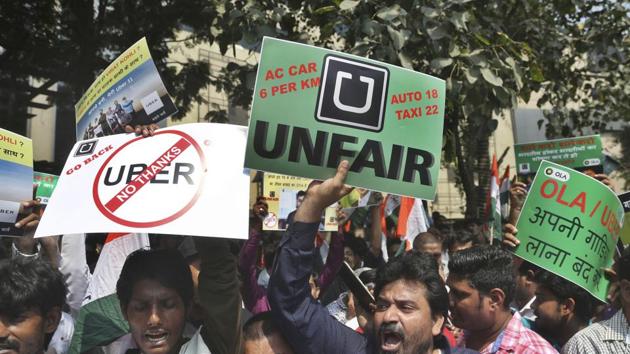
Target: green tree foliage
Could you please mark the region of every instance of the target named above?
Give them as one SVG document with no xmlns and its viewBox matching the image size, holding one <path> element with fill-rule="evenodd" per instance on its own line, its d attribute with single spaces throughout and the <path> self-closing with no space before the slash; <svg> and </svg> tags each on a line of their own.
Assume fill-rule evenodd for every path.
<svg viewBox="0 0 630 354">
<path fill-rule="evenodd" d="M 549 136 L 578 135 L 581 128 L 589 126 L 599 129 L 613 119 L 628 119 L 629 7 L 621 1 L 581 0 L 311 0 L 242 0 L 134 1 L 130 0 L 72 1 L 1 1 L 0 6 L 0 44 L 7 49 L 0 57 L 0 88 L 21 86 L 29 76 L 68 83 L 75 102 L 98 73 L 119 53 L 142 36 L 146 36 L 158 68 L 183 116 L 193 102 L 204 102 L 198 91 L 209 83 L 228 93 L 232 103 L 249 108 L 256 67 L 230 64 L 218 78 L 209 77 L 207 64 L 192 61 L 183 63 L 169 62 L 169 53 L 179 45 L 190 47 L 201 42 L 217 43 L 224 54 L 238 44 L 257 51 L 263 36 L 272 36 L 339 50 L 394 64 L 443 78 L 447 85 L 444 148 L 445 163 L 454 163 L 466 198 L 466 215 L 470 218 L 480 217 L 484 208 L 489 168 L 488 141 L 503 113 L 516 107 L 519 100 L 528 101 L 534 92 L 543 92 L 538 104 L 548 108 L 545 112 L 549 122 L 547 129 Z M 177 39 L 176 35 L 184 23 L 190 31 L 190 37 Z M 225 122 L 225 112 L 213 112 L 207 118 Z"/>
<path fill-rule="evenodd" d="M 347 0 L 343 1 L 233 1 L 220 7 L 210 29 L 224 51 L 234 42 L 255 49 L 264 35 L 273 36 L 339 50 L 398 65 L 445 79 L 447 86 L 447 108 L 445 120 L 445 163 L 455 163 L 460 183 L 466 195 L 466 217 L 479 218 L 484 210 L 489 168 L 488 141 L 504 111 L 515 108 L 520 100 L 527 102 L 533 92 L 543 92 L 539 105 L 550 103 L 552 108 L 546 112 L 551 122 L 548 131 L 555 136 L 554 127 L 573 124 L 579 127 L 618 108 L 627 109 L 627 100 L 620 99 L 627 93 L 628 8 L 617 2 L 552 0 L 507 0 L 497 1 L 463 0 L 404 0 L 400 1 Z M 243 100 L 241 85 L 230 87 L 224 85 L 225 89 L 247 107 L 249 100 Z M 584 106 L 579 110 L 571 110 L 566 107 L 576 100 Z M 229 79 L 240 76 L 233 67 L 224 77 Z M 245 72 L 254 72 L 252 67 L 240 69 Z M 619 100 L 615 108 L 610 104 L 612 100 Z M 582 117 L 575 123 L 571 123 L 576 116 Z"/>
</svg>

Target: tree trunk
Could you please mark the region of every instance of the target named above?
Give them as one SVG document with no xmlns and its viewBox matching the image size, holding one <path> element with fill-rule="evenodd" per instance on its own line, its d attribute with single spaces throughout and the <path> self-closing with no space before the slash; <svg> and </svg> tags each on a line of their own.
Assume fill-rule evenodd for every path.
<svg viewBox="0 0 630 354">
<path fill-rule="evenodd" d="M 454 123 L 455 129 L 455 153 L 457 164 L 458 172 L 464 192 L 466 201 L 465 216 L 467 220 L 473 220 L 482 221 L 486 207 L 486 198 L 489 188 L 490 161 L 489 158 L 489 130 L 484 126 L 477 126 L 471 123 L 466 127 L 466 131 L 461 131 L 462 129 L 458 122 L 463 120 L 456 119 Z M 479 178 L 475 184 L 475 172 Z"/>
</svg>

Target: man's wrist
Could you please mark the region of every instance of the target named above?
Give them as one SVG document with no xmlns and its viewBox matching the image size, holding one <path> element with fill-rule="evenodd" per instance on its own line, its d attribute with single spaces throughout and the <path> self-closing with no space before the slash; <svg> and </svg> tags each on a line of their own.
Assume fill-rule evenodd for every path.
<svg viewBox="0 0 630 354">
<path fill-rule="evenodd" d="M 41 248 L 39 244 L 35 243 L 32 247 L 26 247 L 22 246 L 18 247 L 15 242 L 13 242 L 12 247 L 12 252 L 13 258 L 21 257 L 28 258 L 32 258 L 36 259 L 39 258 L 41 252 Z"/>
<path fill-rule="evenodd" d="M 321 218 L 321 214 L 324 209 L 319 201 L 312 197 L 307 196 L 302 203 L 296 212 L 295 216 L 294 221 L 299 222 L 308 223 L 319 222 Z"/>
</svg>

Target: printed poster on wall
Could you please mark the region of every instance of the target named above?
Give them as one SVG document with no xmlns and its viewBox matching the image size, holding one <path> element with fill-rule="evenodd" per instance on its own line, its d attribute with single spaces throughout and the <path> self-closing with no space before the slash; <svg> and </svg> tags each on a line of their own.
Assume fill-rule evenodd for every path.
<svg viewBox="0 0 630 354">
<path fill-rule="evenodd" d="M 600 182 L 568 167 L 546 161 L 542 161 L 529 191 L 517 224 L 519 243 L 515 250 L 516 255 L 566 279 L 580 286 L 602 301 L 606 301 L 608 281 L 603 275 L 604 270 L 613 264 L 613 256 L 623 222 L 624 210 L 620 201 L 612 190 Z"/>
<path fill-rule="evenodd" d="M 14 227 L 18 217 L 20 202 L 31 200 L 33 196 L 33 152 L 31 139 L 25 137 L 4 129 L 0 129 L 0 236 L 22 236 L 22 230 Z"/>
<path fill-rule="evenodd" d="M 536 172 L 541 162 L 545 160 L 569 167 L 582 172 L 597 173 L 603 173 L 603 168 L 604 156 L 602 152 L 602 146 L 600 134 L 589 136 L 551 140 L 521 144 L 514 145 L 517 168 L 517 173 L 522 176 L 530 175 Z"/>
<path fill-rule="evenodd" d="M 263 221 L 263 230 L 270 230 L 275 231 L 286 230 L 290 221 L 304 198 L 308 185 L 313 181 L 305 178 L 268 173 L 265 173 L 263 179 L 263 190 L 264 198 L 268 205 L 268 214 Z M 320 227 L 320 231 L 337 231 L 338 227 L 336 219 L 336 203 L 330 207 L 326 208 L 321 218 Z"/>
<path fill-rule="evenodd" d="M 95 80 L 75 106 L 76 124 L 76 140 L 84 140 L 122 133 L 126 125 L 145 125 L 159 122 L 177 112 L 176 108 L 163 83 L 152 59 L 147 43 L 146 38 L 142 38 L 123 53 L 106 68 Z"/>
<path fill-rule="evenodd" d="M 322 180 L 333 175 L 339 162 L 344 159 L 350 162 L 347 184 L 378 191 L 434 200 L 442 147 L 442 134 L 444 123 L 445 84 L 443 80 L 396 66 L 348 54 L 272 38 L 264 37 L 250 120 L 245 166 L 253 169 L 282 174 Z"/>
</svg>

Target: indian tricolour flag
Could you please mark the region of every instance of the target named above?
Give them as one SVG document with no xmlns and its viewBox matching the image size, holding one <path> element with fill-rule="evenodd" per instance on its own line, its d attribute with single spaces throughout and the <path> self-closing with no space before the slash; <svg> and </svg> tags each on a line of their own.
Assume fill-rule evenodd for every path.
<svg viewBox="0 0 630 354">
<path fill-rule="evenodd" d="M 394 214 L 395 209 L 398 209 L 398 213 L 396 231 L 396 235 L 402 240 L 404 247 L 399 248 L 401 252 L 405 250 L 410 250 L 413 244 L 414 239 L 419 233 L 426 232 L 428 228 L 428 219 L 421 199 L 403 196 L 388 195 L 381 206 L 381 227 L 384 235 L 387 231 L 385 218 Z M 383 251 L 384 260 L 387 260 L 387 252 Z M 384 244 L 381 250 L 387 250 Z M 386 237 L 383 235 L 383 242 Z"/>
<path fill-rule="evenodd" d="M 69 351 L 70 354 L 79 354 L 98 346 L 107 345 L 129 332 L 129 326 L 122 314 L 116 292 L 116 285 L 127 256 L 138 249 L 146 248 L 150 246 L 147 234 L 139 234 L 109 233 L 101 252 L 90 283 L 87 289 L 85 298 L 75 323 L 75 330 Z"/>
</svg>

